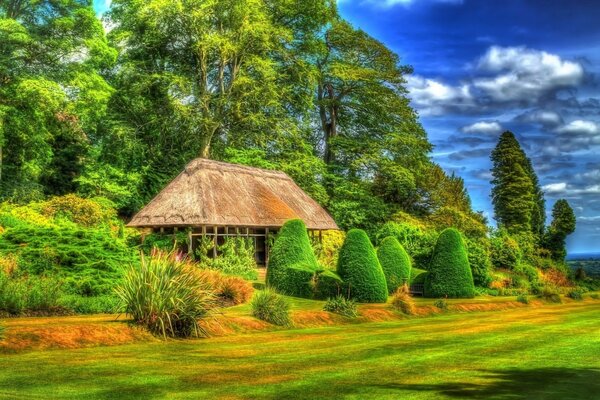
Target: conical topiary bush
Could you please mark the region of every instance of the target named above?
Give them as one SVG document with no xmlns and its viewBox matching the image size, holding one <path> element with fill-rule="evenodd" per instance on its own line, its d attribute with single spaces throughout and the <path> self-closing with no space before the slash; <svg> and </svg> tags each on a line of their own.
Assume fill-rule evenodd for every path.
<svg viewBox="0 0 600 400">
<path fill-rule="evenodd" d="M 409 256 L 403 247 L 395 237 L 390 236 L 383 239 L 377 251 L 377 255 L 385 276 L 389 294 L 396 292 L 397 288 L 410 281 L 411 263 Z"/>
<path fill-rule="evenodd" d="M 354 229 L 349 231 L 339 254 L 337 272 L 343 281 L 351 297 L 360 302 L 379 303 L 387 302 L 388 291 L 384 273 L 379 262 L 375 250 L 364 230 Z"/>
<path fill-rule="evenodd" d="M 274 288 L 281 293 L 292 296 L 308 298 L 312 297 L 313 290 L 312 283 L 315 273 L 319 268 L 318 263 L 310 242 L 304 222 L 298 219 L 286 221 L 278 234 L 274 244 L 271 250 L 266 278 L 267 285 Z"/>
<path fill-rule="evenodd" d="M 472 274 L 469 264 L 466 248 L 459 231 L 453 228 L 445 229 L 440 235 L 433 252 L 427 277 L 425 281 L 425 296 L 429 297 L 470 298 L 474 297 L 474 286 Z"/>
</svg>

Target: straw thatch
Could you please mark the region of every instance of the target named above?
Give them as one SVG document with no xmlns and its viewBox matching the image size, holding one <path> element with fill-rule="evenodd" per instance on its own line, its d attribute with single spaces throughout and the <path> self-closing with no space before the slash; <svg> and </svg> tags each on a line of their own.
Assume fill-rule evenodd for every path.
<svg viewBox="0 0 600 400">
<path fill-rule="evenodd" d="M 196 159 L 188 164 L 183 172 L 169 184 L 146 206 L 133 218 L 128 227 L 195 227 L 204 226 L 257 227 L 281 227 L 288 219 L 301 218 L 309 229 L 318 230 L 338 229 L 337 225 L 328 213 L 315 201 L 296 185 L 294 181 L 283 172 L 266 170 L 204 159 Z"/>
</svg>

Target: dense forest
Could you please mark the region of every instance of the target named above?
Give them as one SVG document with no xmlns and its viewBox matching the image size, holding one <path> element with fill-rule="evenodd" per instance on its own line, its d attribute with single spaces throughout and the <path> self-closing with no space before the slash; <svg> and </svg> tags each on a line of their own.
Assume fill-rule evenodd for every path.
<svg viewBox="0 0 600 400">
<path fill-rule="evenodd" d="M 432 147 L 414 109 L 410 106 L 405 77 L 413 71 L 394 52 L 362 30 L 356 29 L 338 14 L 334 0 L 113 0 L 110 10 L 100 21 L 88 0 L 0 1 L 0 196 L 3 202 L 2 228 L 16 228 L 15 217 L 30 228 L 43 225 L 36 218 L 55 218 L 57 210 L 69 209 L 69 219 L 85 208 L 107 216 L 114 208 L 122 220 L 127 220 L 195 158 L 202 157 L 284 171 L 331 213 L 341 229 L 363 228 L 375 244 L 390 234 L 398 238 L 418 267 L 425 270 L 437 236 L 444 228 L 456 227 L 465 238 L 475 285 L 487 291 L 541 289 L 539 271 L 554 271 L 567 280 L 569 273 L 564 262 L 566 237 L 575 230 L 575 217 L 565 200 L 555 203 L 551 224 L 546 224 L 545 201 L 534 168 L 513 134 L 505 131 L 491 155 L 493 163 L 492 200 L 499 229 L 491 229 L 481 213 L 473 210 L 463 179 L 445 171 L 431 159 Z M 21 239 L 7 236 L 0 249 L 13 251 Z M 111 215 L 108 224 L 123 239 L 123 227 Z M 96 207 L 82 199 L 95 199 Z"/>
</svg>

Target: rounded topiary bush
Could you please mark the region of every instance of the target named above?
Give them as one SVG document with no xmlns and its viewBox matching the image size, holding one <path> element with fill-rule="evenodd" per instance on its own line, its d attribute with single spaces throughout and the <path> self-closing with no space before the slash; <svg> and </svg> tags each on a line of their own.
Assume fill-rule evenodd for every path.
<svg viewBox="0 0 600 400">
<path fill-rule="evenodd" d="M 351 297 L 360 302 L 366 302 L 375 303 L 387 301 L 388 291 L 385 276 L 379 262 L 375 251 L 367 235 L 363 230 L 353 229 L 348 232 L 346 239 L 340 251 L 337 271 L 349 292 Z"/>
<path fill-rule="evenodd" d="M 340 295 L 343 290 L 343 282 L 341 278 L 334 272 L 330 270 L 323 270 L 319 271 L 315 277 L 314 292 L 314 299 L 323 299 L 332 298 Z"/>
<path fill-rule="evenodd" d="M 266 279 L 267 285 L 274 288 L 278 291 L 287 295 L 308 298 L 312 297 L 312 283 L 315 273 L 319 268 L 318 263 L 310 243 L 305 224 L 302 220 L 296 219 L 286 222 L 280 231 L 271 250 Z"/>
<path fill-rule="evenodd" d="M 395 293 L 396 289 L 404 284 L 410 282 L 411 262 L 409 257 L 405 250 L 395 237 L 390 236 L 383 239 L 380 246 L 377 251 L 377 255 L 385 276 L 389 294 Z"/>
<path fill-rule="evenodd" d="M 425 296 L 430 297 L 469 298 L 474 297 L 474 286 L 473 279 L 464 242 L 459 231 L 453 228 L 450 228 L 443 231 L 440 235 L 435 246 L 430 265 L 429 272 L 425 281 Z"/>
</svg>

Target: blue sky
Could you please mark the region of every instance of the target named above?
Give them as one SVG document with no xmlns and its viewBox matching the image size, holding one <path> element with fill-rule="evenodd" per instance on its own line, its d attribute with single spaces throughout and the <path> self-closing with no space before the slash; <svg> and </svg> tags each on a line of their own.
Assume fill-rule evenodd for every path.
<svg viewBox="0 0 600 400">
<path fill-rule="evenodd" d="M 435 146 L 433 158 L 447 170 L 456 172 L 465 179 L 475 207 L 493 219 L 490 197 L 489 154 L 502 130 L 510 130 L 515 133 L 533 162 L 545 191 L 549 211 L 558 198 L 568 198 L 578 217 L 578 229 L 569 239 L 569 251 L 574 252 L 600 251 L 600 106 L 600 1 L 573 1 L 551 0 L 538 1 L 510 0 L 497 1 L 473 0 L 342 0 L 339 6 L 342 15 L 398 53 L 403 63 L 414 66 L 414 74 L 407 80 L 412 104 L 420 113 L 422 122 Z"/>
<path fill-rule="evenodd" d="M 433 158 L 448 171 L 454 171 L 465 179 L 475 208 L 482 211 L 493 221 L 490 193 L 489 153 L 503 130 L 513 131 L 532 160 L 545 190 L 548 212 L 558 198 L 567 198 L 578 216 L 578 229 L 569 239 L 569 252 L 600 251 L 600 129 L 600 0 L 505 0 L 501 1 L 483 0 L 341 0 L 339 4 L 340 13 L 348 20 L 385 44 L 399 54 L 403 63 L 414 66 L 414 74 L 408 78 L 410 96 L 435 147 Z M 100 13 L 109 6 L 111 0 L 93 0 L 96 8 Z"/>
</svg>

